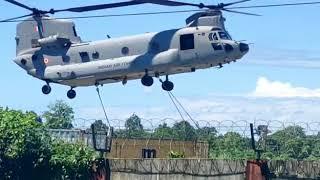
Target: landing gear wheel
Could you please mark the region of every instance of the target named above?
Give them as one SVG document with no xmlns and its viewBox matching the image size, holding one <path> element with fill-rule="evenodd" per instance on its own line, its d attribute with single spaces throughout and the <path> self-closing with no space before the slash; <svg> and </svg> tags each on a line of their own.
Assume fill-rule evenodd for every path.
<svg viewBox="0 0 320 180">
<path fill-rule="evenodd" d="M 67 97 L 70 99 L 74 99 L 76 96 L 76 91 L 72 89 L 67 92 Z"/>
<path fill-rule="evenodd" d="M 44 94 L 46 94 L 47 95 L 51 93 L 51 89 L 50 85 L 44 85 L 42 88 L 43 95 Z"/>
<path fill-rule="evenodd" d="M 149 87 L 153 85 L 154 81 L 152 77 L 147 75 L 146 75 L 142 77 L 141 82 L 143 85 Z"/>
<path fill-rule="evenodd" d="M 170 81 L 167 80 L 163 82 L 162 85 L 162 89 L 169 92 L 173 90 L 174 88 L 174 84 Z"/>
</svg>

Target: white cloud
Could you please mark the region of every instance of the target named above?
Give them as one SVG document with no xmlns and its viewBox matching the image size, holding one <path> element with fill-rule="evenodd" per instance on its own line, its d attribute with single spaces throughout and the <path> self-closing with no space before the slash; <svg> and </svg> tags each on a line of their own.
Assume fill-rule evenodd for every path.
<svg viewBox="0 0 320 180">
<path fill-rule="evenodd" d="M 184 97 L 177 97 L 194 119 L 202 126 L 208 125 L 212 126 L 229 128 L 233 126 L 237 129 L 247 127 L 249 123 L 259 120 L 263 124 L 269 123 L 280 128 L 283 124 L 288 125 L 299 122 L 307 123 L 316 122 L 320 122 L 317 118 L 320 113 L 320 89 L 310 89 L 303 87 L 296 87 L 290 83 L 275 81 L 271 81 L 264 77 L 257 79 L 256 89 L 248 96 L 247 94 L 239 95 L 205 95 L 201 97 L 190 96 Z M 123 127 L 126 119 L 134 113 L 143 118 L 143 125 L 147 128 L 155 128 L 160 124 L 165 122 L 171 125 L 176 121 L 181 119 L 179 114 L 171 103 L 165 104 L 144 106 L 138 105 L 132 105 L 117 107 L 108 107 L 107 111 L 110 119 L 117 119 L 111 122 L 116 127 Z M 103 110 L 98 106 L 96 107 L 85 107 L 77 109 L 77 117 L 88 119 L 103 119 Z M 79 121 L 80 126 L 88 125 L 93 122 L 85 122 L 85 120 Z M 177 120 L 164 120 L 167 118 L 175 119 Z M 311 124 L 308 128 L 314 128 Z M 189 119 L 184 114 L 185 119 Z M 316 123 L 318 128 L 320 123 Z M 188 121 L 194 125 L 192 121 Z M 300 123 L 304 126 L 307 125 Z"/>
<path fill-rule="evenodd" d="M 272 81 L 264 77 L 260 77 L 257 82 L 256 88 L 255 88 L 254 92 L 251 93 L 252 96 L 257 97 L 271 97 L 280 98 L 301 97 L 306 98 L 313 97 L 320 97 L 320 89 L 310 89 L 303 87 L 296 87 L 289 83 L 288 82 Z"/>
</svg>

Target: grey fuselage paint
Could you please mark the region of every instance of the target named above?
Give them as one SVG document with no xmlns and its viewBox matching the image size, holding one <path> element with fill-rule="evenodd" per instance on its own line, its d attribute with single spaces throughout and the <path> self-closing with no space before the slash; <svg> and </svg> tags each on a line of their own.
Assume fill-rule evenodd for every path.
<svg viewBox="0 0 320 180">
<path fill-rule="evenodd" d="M 73 22 L 57 20 L 46 17 L 48 20 L 43 21 L 43 28 L 44 38 L 40 39 L 35 21 L 26 21 L 18 25 L 17 32 L 17 56 L 14 61 L 31 75 L 39 79 L 47 81 L 75 87 L 84 86 L 91 86 L 97 84 L 104 84 L 117 82 L 125 80 L 132 80 L 141 78 L 145 73 L 147 69 L 150 76 L 160 75 L 167 75 L 190 72 L 194 69 L 201 69 L 213 67 L 241 59 L 247 53 L 249 49 L 244 50 L 240 48 L 240 43 L 231 39 L 224 27 L 219 27 L 203 25 L 189 26 L 183 28 L 164 31 L 156 33 L 147 33 L 139 35 L 118 38 L 114 38 L 91 42 L 83 42 L 76 34 Z M 214 49 L 214 45 L 219 47 Z M 226 45 L 230 45 L 228 49 Z"/>
</svg>

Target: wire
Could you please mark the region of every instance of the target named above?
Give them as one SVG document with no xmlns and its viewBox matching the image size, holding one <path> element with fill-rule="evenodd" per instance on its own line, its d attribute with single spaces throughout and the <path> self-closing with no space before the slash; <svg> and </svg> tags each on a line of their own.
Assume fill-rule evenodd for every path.
<svg viewBox="0 0 320 180">
<path fill-rule="evenodd" d="M 168 92 L 170 95 L 171 93 L 171 95 L 183 110 L 185 113 L 189 118 L 196 126 L 199 130 L 200 128 L 199 124 L 195 121 L 184 107 L 180 102 L 173 94 L 172 92 Z"/>
<path fill-rule="evenodd" d="M 176 98 L 172 92 L 168 91 L 168 95 L 173 104 L 178 112 L 180 116 L 183 121 L 186 121 L 180 109 L 180 108 L 184 111 L 184 112 L 193 123 L 195 124 L 196 128 L 201 129 L 199 125 L 192 117 L 184 107 L 180 101 Z M 159 80 L 162 84 L 163 82 L 163 80 L 159 78 Z M 180 107 L 179 109 L 179 105 Z"/>
<path fill-rule="evenodd" d="M 168 95 L 170 99 L 174 105 L 179 114 L 183 121 L 185 121 L 185 120 L 179 108 L 175 102 L 173 98 L 174 97 L 172 97 L 170 92 L 168 92 Z"/>
<path fill-rule="evenodd" d="M 111 125 L 106 112 L 105 107 L 102 100 L 100 93 L 100 90 L 98 86 L 97 86 L 96 90 L 101 104 L 102 108 L 104 112 L 105 117 L 109 126 L 109 130 L 111 126 Z"/>
</svg>

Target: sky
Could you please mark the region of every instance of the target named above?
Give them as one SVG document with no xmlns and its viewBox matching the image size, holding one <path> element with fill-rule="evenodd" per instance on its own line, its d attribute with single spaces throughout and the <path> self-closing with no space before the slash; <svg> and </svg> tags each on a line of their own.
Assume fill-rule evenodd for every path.
<svg viewBox="0 0 320 180">
<path fill-rule="evenodd" d="M 227 65 L 221 69 L 212 68 L 191 73 L 175 75 L 169 78 L 175 83 L 174 94 L 181 102 L 195 120 L 208 123 L 229 121 L 236 122 L 250 122 L 258 119 L 270 122 L 301 123 L 320 122 L 318 118 L 320 101 L 320 70 L 320 56 L 319 35 L 320 25 L 317 21 L 320 17 L 319 11 L 320 5 L 311 6 L 289 7 L 262 9 L 253 9 L 246 11 L 263 15 L 259 17 L 241 15 L 229 13 L 224 13 L 227 28 L 234 40 L 245 40 L 250 44 L 250 52 L 238 62 Z M 48 96 L 41 94 L 41 87 L 45 83 L 29 76 L 12 61 L 15 56 L 15 29 L 16 23 L 1 23 L 0 27 L 1 35 L 0 91 L 0 106 L 24 110 L 32 110 L 40 114 L 47 110 L 47 105 L 59 99 L 66 101 L 74 108 L 76 118 L 81 125 L 91 121 L 85 119 L 102 119 L 104 116 L 94 87 L 77 88 L 77 98 L 71 101 L 65 96 L 69 87 L 58 85 L 52 85 L 52 93 Z M 125 119 L 133 113 L 152 122 L 150 126 L 155 126 L 166 118 L 179 119 L 179 115 L 170 100 L 167 93 L 161 89 L 160 83 L 156 82 L 152 88 L 146 88 L 141 85 L 140 80 L 130 81 L 125 87 L 121 83 L 115 84 L 107 84 L 101 89 L 103 100 L 107 108 L 107 112 L 110 119 Z M 88 19 L 75 20 L 78 33 L 84 41 L 91 41 L 105 39 L 109 34 L 112 38 L 150 32 L 156 32 L 185 26 L 185 19 L 193 13 L 172 14 Z M 141 5 L 133 7 L 121 8 L 80 14 L 85 15 L 114 14 L 194 9 L 189 7 L 165 7 L 154 5 Z M 101 0 L 82 1 L 78 0 L 68 1 L 60 1 L 20 0 L 20 2 L 42 9 L 56 9 L 76 6 L 103 3 Z M 0 1 L 0 20 L 30 13 L 25 10 L 5 2 Z M 292 1 L 266 0 L 253 0 L 242 5 L 252 5 L 293 2 L 304 2 L 301 0 Z M 75 16 L 79 14 L 63 13 L 55 15 L 55 17 Z M 206 0 L 192 0 L 196 3 L 211 3 L 216 1 Z M 117 1 L 104 1 L 108 3 Z"/>
</svg>

